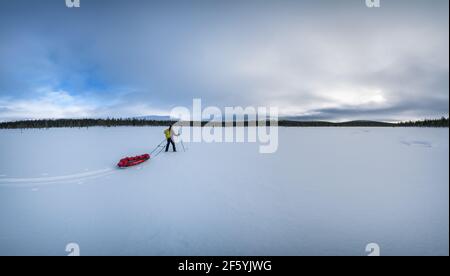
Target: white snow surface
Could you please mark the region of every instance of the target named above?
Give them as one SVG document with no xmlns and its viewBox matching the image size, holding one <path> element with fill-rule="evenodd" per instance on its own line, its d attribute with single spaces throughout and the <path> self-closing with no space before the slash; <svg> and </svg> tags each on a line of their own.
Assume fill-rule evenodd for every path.
<svg viewBox="0 0 450 276">
<path fill-rule="evenodd" d="M 108 128 L 30 130 L 0 130 L 0 255 L 66 255 L 65 246 L 73 242 L 79 245 L 81 255 L 335 255 L 367 255 L 365 248 L 368 243 L 378 243 L 382 255 L 449 255 L 449 129 L 413 128 L 279 128 L 279 150 L 274 154 L 260 154 L 256 143 L 188 143 L 186 152 L 178 143 L 178 153 L 164 153 L 139 166 L 123 170 L 115 167 L 121 157 L 148 153 L 164 139 L 162 127 L 120 127 Z"/>
</svg>

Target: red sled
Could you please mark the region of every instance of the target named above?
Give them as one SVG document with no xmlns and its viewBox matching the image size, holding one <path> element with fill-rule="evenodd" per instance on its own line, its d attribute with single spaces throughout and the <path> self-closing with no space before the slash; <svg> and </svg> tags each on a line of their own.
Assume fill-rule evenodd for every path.
<svg viewBox="0 0 450 276">
<path fill-rule="evenodd" d="M 133 157 L 128 157 L 121 159 L 117 165 L 119 168 L 123 168 L 135 166 L 145 162 L 150 159 L 150 155 L 148 154 L 144 154 L 139 156 Z"/>
</svg>

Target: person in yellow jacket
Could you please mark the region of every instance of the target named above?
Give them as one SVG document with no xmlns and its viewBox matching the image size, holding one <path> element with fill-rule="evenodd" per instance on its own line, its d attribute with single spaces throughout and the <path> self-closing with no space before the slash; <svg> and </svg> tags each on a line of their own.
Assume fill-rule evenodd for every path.
<svg viewBox="0 0 450 276">
<path fill-rule="evenodd" d="M 166 147 L 165 152 L 168 152 L 170 144 L 172 144 L 173 151 L 176 152 L 176 147 L 174 142 L 173 139 L 174 136 L 179 136 L 179 134 L 175 134 L 172 128 L 172 125 L 170 125 L 170 127 L 168 129 L 164 130 L 164 133 L 167 140 L 167 144 Z"/>
</svg>

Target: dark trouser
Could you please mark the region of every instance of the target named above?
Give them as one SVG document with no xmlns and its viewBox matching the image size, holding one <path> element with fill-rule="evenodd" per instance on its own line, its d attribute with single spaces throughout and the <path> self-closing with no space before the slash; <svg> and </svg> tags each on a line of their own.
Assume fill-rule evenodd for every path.
<svg viewBox="0 0 450 276">
<path fill-rule="evenodd" d="M 173 151 L 176 152 L 176 149 L 174 141 L 170 138 L 168 138 L 167 141 L 167 143 L 165 151 L 168 152 L 170 144 L 172 144 Z"/>
</svg>

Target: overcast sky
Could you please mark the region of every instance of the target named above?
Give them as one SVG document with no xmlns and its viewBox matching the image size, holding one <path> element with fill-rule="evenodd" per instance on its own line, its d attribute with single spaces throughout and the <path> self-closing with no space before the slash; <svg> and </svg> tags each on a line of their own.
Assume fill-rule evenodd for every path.
<svg viewBox="0 0 450 276">
<path fill-rule="evenodd" d="M 381 0 L 381 8 L 367 8 L 364 0 L 199 0 L 165 1 L 133 0 L 81 0 L 81 8 L 67 9 L 64 0 L 0 0 L 0 120 L 8 120 L 30 118 L 119 117 L 168 114 L 174 106 L 192 106 L 192 98 L 202 98 L 203 105 L 226 106 L 278 106 L 282 115 L 291 115 L 306 119 L 347 120 L 361 119 L 392 120 L 415 119 L 448 116 L 449 104 L 449 0 Z"/>
</svg>

